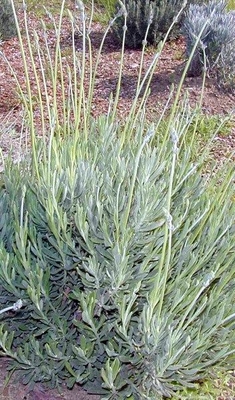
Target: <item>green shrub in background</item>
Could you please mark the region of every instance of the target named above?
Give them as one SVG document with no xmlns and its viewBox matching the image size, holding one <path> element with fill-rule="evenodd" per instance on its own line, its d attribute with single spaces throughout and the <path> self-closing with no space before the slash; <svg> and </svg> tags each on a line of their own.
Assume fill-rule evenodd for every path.
<svg viewBox="0 0 235 400">
<path fill-rule="evenodd" d="M 8 39 L 12 37 L 17 35 L 16 26 L 11 4 L 9 0 L 0 0 L 0 35 L 3 40 Z"/>
<path fill-rule="evenodd" d="M 183 0 L 125 0 L 123 2 L 126 8 L 127 17 L 126 22 L 126 38 L 125 43 L 128 48 L 141 48 L 145 39 L 149 45 L 156 45 L 163 39 L 180 10 L 186 6 L 186 2 Z M 123 33 L 123 28 L 125 24 L 125 18 L 123 16 L 116 20 L 114 25 L 113 30 L 120 42 L 122 41 Z M 173 38 L 179 35 L 179 29 L 181 18 L 179 22 L 177 20 L 169 35 L 169 38 Z M 117 3 L 117 9 L 121 7 L 117 1 Z M 195 2 L 195 0 L 191 0 L 189 3 Z"/>
<path fill-rule="evenodd" d="M 234 30 L 234 40 L 223 45 L 219 57 L 215 66 L 215 71 L 219 85 L 223 87 L 225 90 L 234 91 L 235 89 L 235 29 L 232 30 Z M 233 28 L 235 27 L 235 13 L 232 18 L 233 22 Z"/>
<path fill-rule="evenodd" d="M 186 37 L 187 49 L 187 55 L 190 55 L 198 37 L 201 33 L 201 38 L 198 44 L 189 69 L 189 74 L 193 76 L 200 75 L 204 66 L 210 70 L 216 72 L 220 84 L 233 88 L 235 84 L 235 16 L 234 11 L 227 11 L 227 1 L 223 0 L 218 1 L 212 0 L 206 5 L 191 5 L 188 10 L 184 24 L 184 29 Z"/>
<path fill-rule="evenodd" d="M 161 41 L 168 30 L 174 18 L 180 10 L 184 0 L 175 0 L 170 3 L 165 0 L 127 0 L 123 2 L 126 8 L 127 15 L 126 24 L 126 34 L 125 45 L 130 48 L 141 48 L 146 37 L 147 44 L 157 45 Z M 125 24 L 124 16 L 117 19 L 112 29 L 121 43 L 123 34 L 123 28 Z M 120 7 L 118 3 L 116 7 Z M 147 31 L 147 37 L 145 36 Z"/>
</svg>

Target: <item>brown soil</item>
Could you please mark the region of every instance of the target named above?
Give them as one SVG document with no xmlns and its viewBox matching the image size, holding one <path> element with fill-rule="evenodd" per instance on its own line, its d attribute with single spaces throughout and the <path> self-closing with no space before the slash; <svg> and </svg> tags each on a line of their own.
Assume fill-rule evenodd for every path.
<svg viewBox="0 0 235 400">
<path fill-rule="evenodd" d="M 41 384 L 36 384 L 33 389 L 29 389 L 29 387 L 18 382 L 13 377 L 9 384 L 6 387 L 5 385 L 7 374 L 6 370 L 8 362 L 6 358 L 0 358 L 0 400 L 98 400 L 101 398 L 96 395 L 89 395 L 77 385 L 72 390 L 68 390 L 65 385 L 61 386 L 60 391 L 54 390 L 46 390 Z"/>
<path fill-rule="evenodd" d="M 11 152 L 16 162 L 24 156 L 27 143 L 27 134 L 22 128 L 22 101 L 19 97 L 15 80 L 4 59 L 0 56 L 0 127 L 1 131 L 0 144 L 4 157 Z M 184 56 L 185 50 L 184 38 L 180 38 L 173 42 L 167 43 L 161 55 L 150 85 L 151 93 L 147 102 L 147 116 L 155 120 L 167 103 L 172 86 L 176 88 L 180 80 L 185 64 Z M 120 63 L 120 47 L 110 32 L 106 39 L 97 73 L 92 111 L 94 116 L 106 113 L 108 109 L 110 94 L 115 93 Z M 126 49 L 125 54 L 123 72 L 118 110 L 120 119 L 126 116 L 130 108 L 135 94 L 141 55 L 141 50 L 132 50 Z M 214 78 L 208 76 L 205 86 L 202 109 L 204 114 L 226 116 L 235 110 L 235 93 L 226 93 L 219 88 Z M 8 60 L 16 74 L 22 87 L 25 88 L 24 67 L 17 37 L 4 42 L 0 46 L 0 50 Z M 190 105 L 194 106 L 198 103 L 201 93 L 202 77 L 187 77 L 183 85 L 182 96 L 188 91 Z M 71 58 L 71 48 L 72 44 L 71 33 L 71 27 L 68 17 L 65 16 L 63 20 L 61 42 L 62 51 L 68 62 Z M 93 59 L 95 61 L 104 31 L 104 28 L 98 23 L 92 23 L 91 38 L 93 49 Z M 39 42 L 43 43 L 43 34 L 40 22 L 33 12 L 28 13 L 28 25 L 31 32 L 35 29 L 39 37 Z M 219 148 L 235 149 L 235 127 L 232 127 L 231 132 L 226 139 L 220 143 L 220 137 L 218 137 Z M 143 77 L 151 63 L 156 52 L 156 48 L 150 47 L 145 53 L 142 75 Z M 55 50 L 55 37 L 53 29 L 47 28 L 48 40 L 51 52 Z M 30 66 L 31 89 L 37 100 L 36 81 Z M 77 53 L 82 49 L 81 37 L 77 36 L 75 42 Z M 40 120 L 40 114 L 35 103 L 35 118 Z M 44 19 L 48 26 L 52 26 L 52 22 L 47 15 Z M 18 10 L 19 21 L 23 21 L 23 11 Z M 26 49 L 27 64 L 31 65 L 28 54 Z M 48 81 L 49 95 L 52 86 Z M 36 58 L 36 67 L 39 71 L 39 64 Z M 72 1 L 70 9 L 75 9 Z M 90 77 L 87 73 L 86 80 Z M 39 135 L 41 129 L 38 127 Z M 171 101 L 168 106 L 170 109 Z"/>
<path fill-rule="evenodd" d="M 15 80 L 4 59 L 0 57 L 0 147 L 5 158 L 10 152 L 15 161 L 21 160 L 27 150 L 28 141 L 26 132 L 22 127 L 22 105 L 17 90 Z M 147 111 L 149 119 L 154 118 L 162 111 L 167 102 L 172 85 L 176 87 L 180 80 L 181 75 L 185 65 L 184 59 L 185 45 L 183 37 L 173 42 L 166 44 L 154 73 L 151 85 L 151 92 L 147 104 Z M 97 73 L 92 113 L 96 116 L 107 112 L 111 93 L 115 91 L 118 78 L 120 55 L 120 47 L 115 41 L 113 35 L 109 34 L 105 43 Z M 60 399 L 75 400 L 97 400 L 99 396 L 89 395 L 77 386 L 71 391 L 63 387 L 61 395 L 56 390 L 46 391 L 38 384 L 32 392 L 24 385 L 12 382 L 4 388 L 4 381 L 6 374 L 6 359 L 0 357 L 0 400 L 55 400 Z M 126 50 L 125 55 L 118 113 L 120 118 L 125 117 L 130 109 L 135 93 L 141 54 L 140 50 Z M 203 101 L 203 113 L 210 115 L 220 115 L 222 118 L 235 110 L 235 93 L 225 93 L 217 85 L 215 79 L 207 78 Z M 17 37 L 4 42 L 0 46 L 0 50 L 8 60 L 23 87 L 25 83 L 23 64 Z M 191 106 L 197 105 L 201 94 L 202 78 L 187 77 L 183 85 L 183 94 L 188 91 Z M 218 157 L 235 148 L 235 127 L 232 125 L 230 134 L 224 138 L 218 137 L 219 148 Z M 72 47 L 70 22 L 66 17 L 63 22 L 61 44 L 65 55 Z M 104 29 L 99 23 L 93 23 L 91 37 L 93 48 L 93 57 L 96 58 Z M 38 19 L 31 11 L 28 21 L 30 30 L 36 29 L 41 41 L 43 35 Z M 156 52 L 155 48 L 148 48 L 144 59 L 143 76 L 150 65 Z M 55 38 L 52 30 L 47 31 L 52 52 L 55 46 Z M 78 53 L 81 48 L 81 40 L 78 34 L 76 41 L 76 46 Z M 31 81 L 33 93 L 35 89 L 35 78 L 32 72 Z M 23 12 L 18 10 L 19 21 L 23 21 Z M 233 400 L 225 395 L 219 399 Z M 39 112 L 35 105 L 35 117 Z M 70 9 L 74 8 L 74 2 L 71 2 Z M 46 22 L 51 23 L 46 16 Z M 40 126 L 37 131 L 40 135 Z"/>
</svg>

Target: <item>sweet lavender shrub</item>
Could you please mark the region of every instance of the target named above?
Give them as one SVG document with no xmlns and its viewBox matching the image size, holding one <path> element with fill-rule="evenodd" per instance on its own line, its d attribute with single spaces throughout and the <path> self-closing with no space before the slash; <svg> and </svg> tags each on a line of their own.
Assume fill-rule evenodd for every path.
<svg viewBox="0 0 235 400">
<path fill-rule="evenodd" d="M 0 0 L 0 35 L 3 40 L 8 39 L 12 37 L 17 35 L 16 25 L 15 22 L 13 13 L 12 6 L 9 0 Z"/>
<path fill-rule="evenodd" d="M 200 164 L 192 165 L 190 148 L 183 148 L 180 143 L 191 120 L 183 121 L 179 115 L 172 123 L 169 137 L 159 140 L 156 133 L 155 147 L 148 141 L 155 130 L 153 125 L 144 139 L 140 131 L 123 143 L 117 125 L 109 124 L 105 117 L 94 120 L 87 140 L 84 136 L 53 139 L 50 158 L 42 157 L 42 145 L 38 142 L 38 175 L 29 160 L 18 166 L 11 165 L 3 172 L 0 193 L 0 285 L 1 289 L 0 308 L 13 307 L 17 300 L 22 300 L 22 308 L 0 318 L 0 354 L 12 358 L 12 369 L 18 369 L 24 383 L 42 381 L 54 386 L 64 381 L 71 388 L 77 381 L 90 391 L 102 394 L 103 399 L 124 399 L 131 395 L 136 399 L 159 399 L 170 396 L 181 387 L 186 387 L 208 375 L 210 367 L 221 363 L 228 367 L 234 350 L 234 307 L 235 255 L 234 204 L 233 173 L 228 169 L 221 184 L 216 188 L 216 179 L 208 183 L 202 176 Z"/>
<path fill-rule="evenodd" d="M 125 46 L 131 48 L 141 48 L 147 31 L 148 31 L 146 40 L 148 45 L 157 45 L 165 36 L 175 18 L 182 8 L 187 8 L 186 2 L 183 0 L 124 0 L 123 3 L 125 5 L 127 14 L 126 28 L 126 35 Z M 123 28 L 125 21 L 123 14 L 119 19 L 117 19 L 112 29 L 121 43 L 123 34 Z M 178 21 L 177 20 L 168 36 L 169 39 L 175 38 L 180 35 L 181 16 Z M 116 7 L 117 10 L 121 7 L 118 1 Z M 196 0 L 192 0 L 187 3 L 195 3 Z M 197 3 L 202 2 L 197 0 Z"/>
<path fill-rule="evenodd" d="M 216 67 L 216 71 L 219 83 L 224 89 L 233 90 L 235 89 L 235 12 L 231 11 L 225 23 L 229 22 L 229 28 L 231 27 L 232 36 L 230 41 L 228 40 L 222 47 L 220 55 L 218 59 Z"/>
<path fill-rule="evenodd" d="M 186 52 L 187 57 L 189 57 L 198 38 L 200 36 L 199 42 L 196 48 L 191 62 L 189 68 L 188 74 L 192 76 L 199 76 L 205 67 L 210 72 L 214 72 L 218 78 L 218 82 L 225 87 L 233 88 L 235 81 L 234 75 L 235 73 L 235 16 L 234 11 L 227 11 L 227 2 L 224 0 L 217 1 L 213 0 L 206 4 L 200 5 L 196 4 L 189 7 L 183 25 L 183 29 L 186 39 L 186 43 L 187 47 Z"/>
<path fill-rule="evenodd" d="M 32 153 L 18 164 L 6 163 L 0 184 L 0 355 L 12 359 L 11 368 L 18 373 L 24 384 L 42 382 L 54 387 L 64 382 L 71 388 L 78 382 L 90 391 L 101 394 L 103 399 L 161 399 L 208 376 L 213 366 L 229 368 L 234 365 L 235 320 L 234 288 L 235 238 L 234 166 L 216 171 L 212 178 L 204 174 L 205 155 L 209 150 L 207 145 L 194 162 L 192 124 L 196 116 L 187 101 L 178 104 L 177 97 L 162 133 L 158 120 L 149 126 L 144 106 L 136 109 L 137 94 L 127 119 L 120 124 L 116 111 L 116 102 L 110 104 L 109 113 L 94 119 L 90 114 L 92 98 L 86 98 L 83 77 L 92 64 L 87 58 L 85 26 L 87 21 L 81 2 L 79 11 L 84 28 L 83 64 L 73 45 L 73 65 L 69 72 L 69 83 L 59 68 L 48 68 L 46 56 L 39 71 L 35 68 L 36 76 L 46 77 L 38 88 L 38 97 L 41 101 L 41 121 L 48 120 L 49 126 L 41 124 L 45 140 L 37 136 L 32 95 L 23 41 L 21 47 L 28 90 L 25 96 L 24 109 L 28 114 Z M 45 46 L 39 41 L 28 43 L 33 63 L 36 48 L 40 56 L 46 50 L 50 56 L 51 42 L 44 34 Z M 55 30 L 57 42 L 54 67 L 65 61 L 60 50 L 62 18 L 60 28 Z M 59 79 L 65 89 L 63 101 L 65 119 L 61 118 L 56 89 Z M 50 95 L 42 96 L 47 90 L 49 75 L 54 89 L 53 102 Z M 71 109 L 74 113 L 75 121 L 71 121 Z"/>
</svg>

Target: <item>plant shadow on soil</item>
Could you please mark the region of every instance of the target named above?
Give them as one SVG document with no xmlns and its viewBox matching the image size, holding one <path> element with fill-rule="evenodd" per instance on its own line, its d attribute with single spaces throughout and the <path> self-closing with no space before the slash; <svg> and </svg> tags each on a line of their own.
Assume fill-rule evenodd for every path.
<svg viewBox="0 0 235 400">
<path fill-rule="evenodd" d="M 0 400 L 98 400 L 101 398 L 97 395 L 91 395 L 84 391 L 79 385 L 75 385 L 72 390 L 67 389 L 65 385 L 61 385 L 60 391 L 53 389 L 47 390 L 42 384 L 37 384 L 32 388 L 28 385 L 24 385 L 17 380 L 17 372 L 12 376 L 10 381 L 6 386 L 7 376 L 7 368 L 9 364 L 9 360 L 4 357 L 0 357 Z"/>
</svg>

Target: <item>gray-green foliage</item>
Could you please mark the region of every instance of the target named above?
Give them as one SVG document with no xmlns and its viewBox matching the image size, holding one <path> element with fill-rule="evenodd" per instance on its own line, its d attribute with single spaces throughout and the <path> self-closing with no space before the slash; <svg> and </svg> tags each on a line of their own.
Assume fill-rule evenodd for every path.
<svg viewBox="0 0 235 400">
<path fill-rule="evenodd" d="M 15 21 L 13 12 L 10 0 L 0 0 L 0 34 L 2 39 L 5 40 L 17 35 L 17 33 Z"/>
<path fill-rule="evenodd" d="M 165 36 L 174 20 L 180 11 L 182 9 L 186 6 L 186 2 L 183 0 L 124 0 L 123 2 L 125 6 L 127 15 L 126 26 L 126 38 L 125 43 L 127 47 L 134 48 L 138 48 L 142 47 L 143 41 L 146 40 L 149 45 L 157 45 Z M 125 19 L 123 15 L 116 20 L 113 29 L 119 41 L 122 41 L 123 31 L 125 24 Z M 179 25 L 180 20 L 176 21 L 169 35 L 170 39 L 179 35 Z M 117 9 L 121 7 L 117 1 Z M 191 0 L 189 3 L 195 2 L 197 0 Z"/>
<path fill-rule="evenodd" d="M 222 362 L 229 366 L 228 354 L 234 351 L 235 336 L 234 323 L 235 307 L 234 302 L 235 262 L 234 191 L 231 183 L 234 178 L 228 171 L 216 188 L 216 180 L 207 182 L 202 176 L 200 167 L 191 163 L 190 149 L 183 147 L 182 136 L 191 122 L 177 117 L 170 128 L 171 137 L 155 141 L 156 147 L 151 146 L 152 126 L 143 140 L 141 131 L 124 143 L 115 125 L 110 125 L 104 117 L 94 122 L 89 137 L 53 138 L 47 158 L 40 143 L 38 149 L 38 170 L 33 170 L 29 162 L 7 168 L 1 177 L 0 200 L 0 261 L 1 309 L 11 305 L 18 299 L 22 299 L 24 307 L 17 312 L 1 315 L 0 344 L 2 355 L 10 356 L 25 382 L 43 381 L 55 385 L 65 379 L 71 388 L 77 381 L 107 399 L 123 399 L 133 394 L 135 399 L 160 399 L 208 374 L 208 368 Z"/>
<path fill-rule="evenodd" d="M 147 37 L 146 39 L 148 44 L 156 45 L 161 41 L 168 30 L 174 18 L 177 14 L 182 6 L 183 0 L 175 0 L 171 2 L 164 0 L 126 0 L 124 2 L 127 14 L 126 29 L 126 38 L 125 43 L 127 47 L 134 48 L 138 48 L 142 46 L 147 31 L 148 29 Z M 120 42 L 123 36 L 124 15 L 116 20 L 113 29 Z"/>
<path fill-rule="evenodd" d="M 229 90 L 234 90 L 235 88 L 235 37 L 234 35 L 234 40 L 223 45 L 216 65 L 216 72 L 218 80 L 218 82 L 224 89 Z M 233 22 L 233 29 L 235 26 L 235 15 L 234 13 L 232 18 Z M 235 36 L 235 31 L 234 34 Z"/>
<path fill-rule="evenodd" d="M 206 5 L 191 5 L 188 10 L 184 24 L 184 31 L 186 36 L 187 50 L 187 55 L 190 55 L 199 35 L 200 39 L 197 46 L 188 72 L 192 75 L 200 75 L 205 63 L 206 68 L 213 70 L 217 73 L 220 83 L 228 86 L 233 87 L 235 83 L 235 16 L 234 11 L 227 11 L 227 1 L 223 0 L 218 1 L 212 0 Z"/>
</svg>

